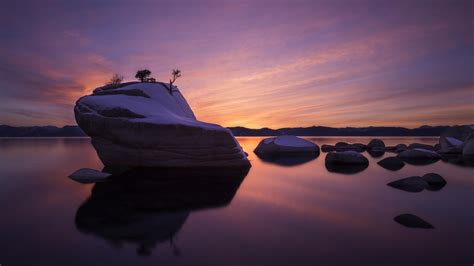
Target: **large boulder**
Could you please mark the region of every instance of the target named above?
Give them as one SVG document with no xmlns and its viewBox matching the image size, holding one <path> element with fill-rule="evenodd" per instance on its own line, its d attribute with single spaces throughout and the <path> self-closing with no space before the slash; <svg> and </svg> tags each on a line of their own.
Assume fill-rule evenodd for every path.
<svg viewBox="0 0 474 266">
<path fill-rule="evenodd" d="M 319 155 L 320 151 L 319 147 L 314 143 L 310 141 L 294 136 L 290 136 L 284 135 L 285 136 L 280 136 L 263 139 L 254 150 L 255 153 L 260 156 L 270 156 L 279 155 L 286 154 L 284 155 L 293 154 L 300 154 Z"/>
<path fill-rule="evenodd" d="M 237 141 L 229 130 L 218 125 L 198 121 L 185 99 L 175 86 L 170 93 L 168 84 L 160 83 L 130 83 L 118 88 L 103 87 L 96 89 L 92 95 L 82 97 L 77 101 L 74 109 L 76 121 L 83 131 L 91 137 L 92 143 L 104 165 L 109 166 L 154 167 L 185 167 L 218 166 L 233 167 L 250 166 L 247 157 Z"/>
</svg>

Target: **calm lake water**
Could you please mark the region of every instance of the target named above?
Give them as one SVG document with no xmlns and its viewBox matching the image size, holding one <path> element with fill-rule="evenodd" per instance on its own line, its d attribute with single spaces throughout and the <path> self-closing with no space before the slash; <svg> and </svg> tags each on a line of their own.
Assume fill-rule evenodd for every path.
<svg viewBox="0 0 474 266">
<path fill-rule="evenodd" d="M 389 171 L 376 164 L 380 159 L 394 155 L 390 152 L 376 159 L 365 153 L 371 164 L 365 171 L 349 175 L 329 172 L 324 166 L 325 152 L 313 160 L 293 166 L 286 166 L 260 160 L 252 151 L 262 138 L 237 138 L 251 159 L 252 167 L 248 173 L 185 173 L 161 172 L 153 173 L 156 182 L 112 185 L 104 183 L 95 186 L 76 183 L 66 176 L 83 166 L 102 170 L 102 166 L 88 138 L 26 139 L 0 139 L 0 205 L 1 211 L 0 264 L 4 266 L 17 265 L 388 265 L 473 265 L 474 259 L 474 168 L 464 167 L 440 161 L 424 166 L 407 165 L 398 171 Z M 421 175 L 431 172 L 440 174 L 449 182 L 442 190 L 411 193 L 388 187 L 387 183 L 406 176 Z M 412 213 L 431 223 L 435 229 L 417 229 L 405 227 L 392 220 L 401 213 Z M 308 138 L 318 144 L 334 144 L 339 141 L 368 143 L 371 138 L 349 137 L 325 138 Z M 383 138 L 387 145 L 418 142 L 432 144 L 438 141 L 434 138 Z"/>
</svg>

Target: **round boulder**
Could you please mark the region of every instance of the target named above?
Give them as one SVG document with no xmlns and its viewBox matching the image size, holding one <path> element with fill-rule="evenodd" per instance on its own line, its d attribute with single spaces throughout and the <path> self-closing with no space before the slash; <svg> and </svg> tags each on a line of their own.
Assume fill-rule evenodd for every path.
<svg viewBox="0 0 474 266">
<path fill-rule="evenodd" d="M 367 148 L 368 150 L 372 150 L 376 148 L 379 149 L 385 149 L 385 143 L 380 139 L 373 139 L 368 143 Z"/>
<path fill-rule="evenodd" d="M 254 151 L 257 155 L 262 156 L 268 156 L 280 154 L 319 154 L 320 152 L 319 146 L 310 141 L 294 136 L 276 136 L 278 137 L 267 138 L 262 140 L 258 145 Z"/>
</svg>

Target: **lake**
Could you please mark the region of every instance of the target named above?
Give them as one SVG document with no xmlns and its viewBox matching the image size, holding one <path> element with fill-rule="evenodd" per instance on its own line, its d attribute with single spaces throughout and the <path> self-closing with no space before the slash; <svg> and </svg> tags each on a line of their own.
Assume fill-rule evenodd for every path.
<svg viewBox="0 0 474 266">
<path fill-rule="evenodd" d="M 227 172 L 219 170 L 202 173 L 164 171 L 144 174 L 146 182 L 137 181 L 130 184 L 99 184 L 95 187 L 74 182 L 67 177 L 77 169 L 86 167 L 98 169 L 103 168 L 88 138 L 0 139 L 0 205 L 1 211 L 0 266 L 19 265 L 472 265 L 474 261 L 474 168 L 460 166 L 442 161 L 422 166 L 407 165 L 398 171 L 389 171 L 376 164 L 380 159 L 395 155 L 389 152 L 376 159 L 365 153 L 371 164 L 362 172 L 351 174 L 330 173 L 325 166 L 323 153 L 316 159 L 288 166 L 261 160 L 252 152 L 262 138 L 254 137 L 239 137 L 239 142 L 248 154 L 253 167 L 247 172 Z M 389 187 L 387 183 L 402 178 L 431 172 L 438 173 L 446 179 L 447 185 L 439 191 L 406 192 Z M 393 218 L 402 213 L 415 214 L 433 225 L 434 229 L 409 228 L 395 222 Z M 357 137 L 316 137 L 308 139 L 318 144 L 334 144 L 339 141 L 368 143 L 371 138 Z M 437 138 L 384 138 L 386 145 L 417 142 L 429 144 L 437 144 Z"/>
</svg>

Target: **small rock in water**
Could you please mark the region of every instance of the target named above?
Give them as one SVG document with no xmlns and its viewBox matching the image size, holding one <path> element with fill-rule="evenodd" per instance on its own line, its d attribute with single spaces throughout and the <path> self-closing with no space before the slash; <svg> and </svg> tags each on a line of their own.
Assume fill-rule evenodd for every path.
<svg viewBox="0 0 474 266">
<path fill-rule="evenodd" d="M 326 155 L 325 162 L 326 169 L 330 172 L 334 172 L 346 174 L 352 174 L 360 172 L 364 170 L 368 167 L 369 163 L 367 158 L 361 154 L 355 151 L 346 151 L 342 152 L 331 152 Z"/>
<path fill-rule="evenodd" d="M 367 148 L 369 150 L 371 150 L 375 148 L 385 149 L 385 143 L 380 139 L 373 139 L 368 143 Z"/>
<path fill-rule="evenodd" d="M 407 163 L 417 165 L 423 165 L 433 163 L 439 160 L 441 157 L 438 153 L 430 150 L 415 148 L 416 149 L 411 149 L 401 152 L 398 156 L 400 159 Z"/>
<path fill-rule="evenodd" d="M 376 163 L 378 164 L 384 168 L 390 170 L 395 171 L 401 169 L 403 166 L 404 168 L 405 163 L 397 157 L 388 157 Z"/>
<path fill-rule="evenodd" d="M 395 217 L 394 216 L 394 221 L 404 226 L 412 228 L 417 228 L 430 229 L 434 228 L 434 226 L 417 216 L 412 214 L 402 214 Z"/>
<path fill-rule="evenodd" d="M 413 176 L 401 179 L 388 183 L 387 185 L 395 188 L 410 192 L 420 192 L 422 191 L 429 186 L 426 180 L 422 178 L 419 176 Z"/>
<path fill-rule="evenodd" d="M 408 149 L 423 149 L 427 150 L 436 151 L 435 147 L 431 145 L 419 143 L 413 143 L 408 146 Z"/>
<path fill-rule="evenodd" d="M 430 173 L 423 175 L 422 179 L 423 178 L 428 184 L 428 188 L 427 186 L 426 189 L 436 191 L 442 189 L 447 183 L 445 179 L 440 175 L 435 173 Z"/>
<path fill-rule="evenodd" d="M 111 174 L 98 171 L 94 169 L 87 168 L 83 168 L 76 171 L 69 176 L 72 180 L 85 184 L 99 182 L 104 181 L 111 176 Z"/>
<path fill-rule="evenodd" d="M 312 142 L 295 136 L 278 136 L 276 137 L 263 139 L 254 150 L 254 154 L 255 153 L 260 156 L 267 156 L 279 154 L 312 154 L 319 155 L 320 151 L 319 146 Z"/>
<path fill-rule="evenodd" d="M 332 145 L 323 144 L 321 147 L 321 150 L 324 152 L 331 152 L 336 150 L 336 148 Z"/>
</svg>

